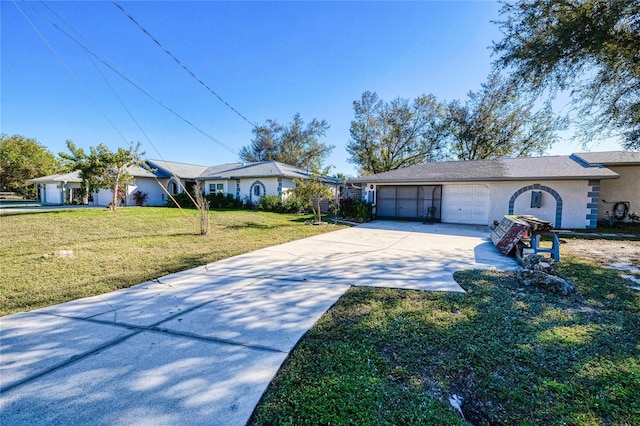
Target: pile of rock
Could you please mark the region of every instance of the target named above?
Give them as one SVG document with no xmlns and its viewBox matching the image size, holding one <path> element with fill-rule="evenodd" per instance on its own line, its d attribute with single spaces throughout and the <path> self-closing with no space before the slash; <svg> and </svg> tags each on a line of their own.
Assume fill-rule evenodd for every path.
<svg viewBox="0 0 640 426">
<path fill-rule="evenodd" d="M 522 265 L 523 269 L 518 272 L 517 276 L 520 283 L 524 286 L 531 286 L 560 295 L 567 296 L 576 293 L 576 289 L 574 284 L 558 275 L 558 269 L 555 261 L 551 258 L 536 254 L 527 254 L 522 259 Z"/>
</svg>

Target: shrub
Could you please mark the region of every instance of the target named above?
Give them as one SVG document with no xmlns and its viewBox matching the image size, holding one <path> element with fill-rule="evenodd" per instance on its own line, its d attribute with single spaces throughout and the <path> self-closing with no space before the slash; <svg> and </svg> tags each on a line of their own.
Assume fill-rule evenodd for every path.
<svg viewBox="0 0 640 426">
<path fill-rule="evenodd" d="M 137 206 L 143 206 L 146 201 L 147 201 L 148 197 L 148 193 L 138 190 L 132 194 L 134 201 Z"/>
<path fill-rule="evenodd" d="M 239 209 L 243 207 L 243 201 L 235 198 L 232 194 L 215 193 L 207 195 L 206 198 L 210 203 L 211 208 L 218 209 Z"/>
<path fill-rule="evenodd" d="M 175 200 L 179 205 L 180 207 L 185 208 L 195 208 L 195 206 L 188 194 L 183 192 L 178 194 L 172 195 Z M 170 197 L 167 202 L 167 207 L 178 207 Z"/>
<path fill-rule="evenodd" d="M 347 220 L 351 220 L 357 222 L 365 222 L 372 219 L 373 205 L 370 203 L 351 198 L 346 198 L 341 200 L 338 212 L 339 217 Z"/>
<path fill-rule="evenodd" d="M 281 212 L 283 205 L 281 200 L 279 196 L 273 195 L 267 195 L 262 197 L 258 203 L 258 209 L 269 212 Z"/>
<path fill-rule="evenodd" d="M 257 205 L 258 209 L 263 211 L 281 213 L 298 213 L 303 211 L 304 207 L 303 200 L 298 197 L 291 195 L 287 197 L 284 201 L 275 195 L 266 195 L 260 199 Z"/>
</svg>

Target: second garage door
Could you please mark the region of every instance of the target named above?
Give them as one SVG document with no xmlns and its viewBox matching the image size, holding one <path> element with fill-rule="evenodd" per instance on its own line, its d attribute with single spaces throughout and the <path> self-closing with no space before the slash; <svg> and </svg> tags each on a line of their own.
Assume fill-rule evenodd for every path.
<svg viewBox="0 0 640 426">
<path fill-rule="evenodd" d="M 487 225 L 490 201 L 490 189 L 485 185 L 444 185 L 442 196 L 442 221 L 446 223 L 475 224 Z"/>
</svg>

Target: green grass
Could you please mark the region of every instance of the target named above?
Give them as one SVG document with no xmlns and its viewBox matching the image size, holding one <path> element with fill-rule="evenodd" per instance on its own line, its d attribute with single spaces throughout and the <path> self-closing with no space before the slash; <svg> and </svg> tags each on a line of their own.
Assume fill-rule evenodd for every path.
<svg viewBox="0 0 640 426">
<path fill-rule="evenodd" d="M 319 226 L 307 226 L 303 224 L 310 216 L 283 215 L 251 211 L 211 211 L 211 234 L 205 237 L 199 235 L 197 212 L 185 211 L 194 226 L 179 209 L 158 208 L 121 208 L 114 212 L 102 209 L 80 209 L 60 211 L 20 213 L 8 212 L 0 216 L 0 315 L 31 310 L 75 299 L 103 293 L 130 286 L 165 275 L 261 248 L 337 229 L 335 225 Z M 59 250 L 73 250 L 73 258 L 44 257 Z"/>
<path fill-rule="evenodd" d="M 468 294 L 457 294 L 365 288 L 353 288 L 307 333 L 289 357 L 263 397 L 252 418 L 252 424 L 415 425 L 493 424 L 500 425 L 640 425 L 640 293 L 629 289 L 615 271 L 605 269 L 563 253 L 562 274 L 577 284 L 581 296 L 563 298 L 532 288 L 522 289 L 511 272 L 467 271 L 455 275 Z M 452 393 L 464 397 L 463 409 L 467 423 L 454 413 L 447 401 Z"/>
</svg>

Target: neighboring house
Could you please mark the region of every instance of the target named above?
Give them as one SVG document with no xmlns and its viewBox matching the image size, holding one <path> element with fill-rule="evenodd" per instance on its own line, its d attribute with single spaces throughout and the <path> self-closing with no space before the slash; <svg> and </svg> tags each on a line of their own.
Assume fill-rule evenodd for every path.
<svg viewBox="0 0 640 426">
<path fill-rule="evenodd" d="M 82 182 L 78 171 L 64 174 L 58 174 L 31 179 L 25 182 L 32 183 L 36 185 L 37 202 L 48 204 L 69 204 L 80 201 L 80 190 Z"/>
<path fill-rule="evenodd" d="M 159 160 L 146 160 L 146 162 L 163 185 L 172 196 L 184 192 L 185 187 L 187 191 L 191 191 L 196 182 L 196 180 L 209 166 L 197 165 Z M 164 202 L 158 205 L 164 205 L 166 201 L 166 194 L 164 194 L 165 197 Z"/>
<path fill-rule="evenodd" d="M 146 160 L 151 170 L 140 167 L 133 167 L 128 170 L 135 179 L 135 183 L 128 185 L 124 188 L 126 193 L 123 205 L 135 205 L 134 195 L 137 190 L 148 195 L 145 205 L 154 206 L 162 206 L 167 204 L 168 194 L 176 195 L 186 190 L 190 191 L 197 182 L 204 182 L 205 194 L 218 193 L 231 194 L 234 198 L 257 204 L 264 195 L 276 195 L 282 199 L 286 198 L 288 192 L 295 187 L 294 178 L 305 179 L 310 178 L 310 173 L 298 168 L 274 161 L 251 163 L 235 163 L 209 167 L 189 164 L 156 160 Z M 36 184 L 38 189 L 38 201 L 42 203 L 61 204 L 80 203 L 81 199 L 79 195 L 82 182 L 78 172 L 61 175 L 54 175 L 28 180 L 27 182 Z M 102 189 L 97 193 L 92 194 L 90 204 L 106 207 L 112 200 L 111 191 Z M 333 188 L 337 198 L 339 185 L 343 182 L 335 178 L 325 177 L 324 184 Z"/>
<path fill-rule="evenodd" d="M 452 223 L 489 225 L 508 214 L 529 214 L 549 221 L 557 228 L 596 228 L 598 218 L 602 218 L 603 199 L 610 203 L 618 200 L 629 201 L 631 211 L 640 210 L 640 153 L 618 151 L 606 153 L 574 154 L 570 156 L 554 156 L 468 161 L 432 162 L 351 180 L 351 183 L 362 184 L 362 199 L 374 204 L 376 217 L 407 220 L 430 220 Z"/>
<path fill-rule="evenodd" d="M 601 152 L 579 153 L 573 155 L 590 164 L 600 164 L 619 175 L 619 179 L 609 179 L 601 181 L 600 190 L 600 196 L 598 212 L 598 220 L 604 220 L 608 219 L 608 214 L 613 214 L 613 210 L 618 203 L 629 203 L 629 213 L 640 212 L 640 152 L 611 151 L 609 152 Z"/>
<path fill-rule="evenodd" d="M 234 163 L 208 167 L 196 180 L 205 182 L 205 194 L 219 193 L 232 194 L 235 198 L 255 204 L 266 195 L 276 195 L 282 199 L 286 198 L 288 192 L 295 188 L 294 179 L 309 179 L 312 174 L 302 169 L 275 161 L 265 161 L 252 163 Z M 323 181 L 325 185 L 332 188 L 337 198 L 339 185 L 343 182 L 337 178 L 325 177 Z"/>
<path fill-rule="evenodd" d="M 44 204 L 82 204 L 82 198 L 80 194 L 82 183 L 79 171 L 54 175 L 27 180 L 27 183 L 36 184 L 37 192 L 37 201 Z M 147 194 L 146 205 L 164 205 L 166 201 L 165 192 L 159 184 L 156 175 L 141 167 L 129 167 L 129 173 L 135 178 L 135 183 L 127 185 L 123 189 L 126 193 L 123 205 L 135 205 L 134 194 L 137 190 Z M 90 195 L 88 204 L 99 206 L 105 206 L 112 202 L 113 197 L 111 191 L 107 189 L 102 189 Z"/>
</svg>

